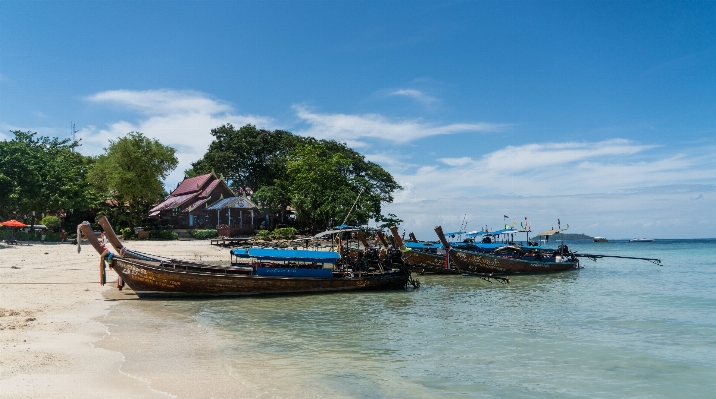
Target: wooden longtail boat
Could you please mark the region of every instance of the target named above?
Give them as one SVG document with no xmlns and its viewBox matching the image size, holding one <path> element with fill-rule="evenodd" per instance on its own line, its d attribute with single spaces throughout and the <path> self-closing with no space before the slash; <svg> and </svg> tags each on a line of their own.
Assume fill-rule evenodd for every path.
<svg viewBox="0 0 716 399">
<path fill-rule="evenodd" d="M 577 257 L 564 245 L 550 254 L 546 254 L 541 252 L 533 254 L 529 253 L 522 248 L 514 245 L 506 245 L 496 249 L 490 253 L 470 251 L 451 247 L 444 235 L 441 226 L 436 226 L 435 230 L 444 248 L 451 265 L 462 271 L 467 270 L 480 273 L 517 274 L 534 274 L 572 270 L 581 268 Z"/>
<path fill-rule="evenodd" d="M 444 255 L 416 250 L 412 250 L 406 246 L 399 234 L 397 228 L 393 226 L 390 229 L 396 243 L 402 251 L 404 260 L 408 270 L 415 271 L 420 273 L 447 274 L 473 275 L 489 281 L 494 280 L 503 283 L 509 283 L 509 279 L 504 277 L 496 276 L 491 272 L 486 272 L 478 271 L 467 268 L 461 268 L 451 261 L 448 256 L 447 263 Z"/>
<path fill-rule="evenodd" d="M 460 274 L 460 271 L 450 265 L 446 268 L 445 256 L 432 252 L 416 250 L 411 250 L 406 246 L 398 232 L 397 228 L 393 226 L 390 229 L 397 246 L 403 251 L 403 258 L 406 265 L 410 270 L 423 273 L 426 272 L 438 274 Z"/>
<path fill-rule="evenodd" d="M 78 226 L 85 237 L 106 262 L 110 265 L 123 281 L 141 297 L 160 296 L 170 295 L 174 296 L 239 295 L 316 293 L 326 292 L 404 289 L 408 282 L 410 272 L 404 269 L 393 270 L 376 273 L 363 273 L 360 277 L 346 273 L 338 268 L 334 268 L 330 277 L 296 277 L 268 275 L 261 275 L 255 271 L 261 267 L 260 263 L 245 267 L 214 265 L 184 261 L 146 254 L 126 249 L 119 240 L 106 219 L 99 220 L 110 242 L 120 254 L 111 254 L 95 237 L 89 224 L 85 222 Z M 316 259 L 321 262 L 326 259 Z"/>
</svg>

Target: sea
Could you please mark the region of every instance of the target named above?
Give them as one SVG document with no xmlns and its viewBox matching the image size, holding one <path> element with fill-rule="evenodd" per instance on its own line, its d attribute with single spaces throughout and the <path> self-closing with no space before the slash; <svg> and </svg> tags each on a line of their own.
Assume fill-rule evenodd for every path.
<svg viewBox="0 0 716 399">
<path fill-rule="evenodd" d="M 716 239 L 695 240 L 657 240 L 653 242 L 566 242 L 572 250 L 589 253 L 662 259 L 662 266 L 641 260 L 603 258 L 595 262 L 582 258 L 582 270 L 543 275 L 512 276 L 508 285 L 465 276 L 417 276 L 422 287 L 402 291 L 235 298 L 229 299 L 133 300 L 119 301 L 100 322 L 108 326 L 109 335 L 96 345 L 125 355 L 121 371 L 148 382 L 152 389 L 184 398 L 579 398 L 711 398 L 716 396 Z"/>
</svg>

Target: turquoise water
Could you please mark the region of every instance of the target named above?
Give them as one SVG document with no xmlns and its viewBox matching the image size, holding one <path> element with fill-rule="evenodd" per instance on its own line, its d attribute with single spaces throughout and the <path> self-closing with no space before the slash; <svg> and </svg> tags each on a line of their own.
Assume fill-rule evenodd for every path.
<svg viewBox="0 0 716 399">
<path fill-rule="evenodd" d="M 492 284 L 473 277 L 419 276 L 423 288 L 408 291 L 211 300 L 127 301 L 115 306 L 103 322 L 109 325 L 111 336 L 99 345 L 125 354 L 124 372 L 149 380 L 155 389 L 186 397 L 335 397 L 419 398 L 453 396 L 476 397 L 530 397 L 671 398 L 712 397 L 716 389 L 716 240 L 670 240 L 651 243 L 622 242 L 569 244 L 580 252 L 662 258 L 662 267 L 644 261 L 600 259 L 597 263 L 583 259 L 583 270 L 540 276 L 514 276 L 510 285 Z"/>
</svg>

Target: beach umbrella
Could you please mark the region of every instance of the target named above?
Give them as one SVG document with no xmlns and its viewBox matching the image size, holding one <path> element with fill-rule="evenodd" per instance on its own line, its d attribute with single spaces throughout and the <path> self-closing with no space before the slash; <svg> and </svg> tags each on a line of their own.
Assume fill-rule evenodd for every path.
<svg viewBox="0 0 716 399">
<path fill-rule="evenodd" d="M 12 229 L 12 240 L 15 241 L 14 233 L 14 229 L 17 227 L 26 227 L 27 225 L 23 223 L 13 219 L 6 222 L 1 222 L 0 225 L 6 227 L 11 227 Z"/>
<path fill-rule="evenodd" d="M 7 227 L 26 227 L 27 225 L 23 223 L 13 219 L 6 222 L 0 222 L 0 225 Z"/>
</svg>

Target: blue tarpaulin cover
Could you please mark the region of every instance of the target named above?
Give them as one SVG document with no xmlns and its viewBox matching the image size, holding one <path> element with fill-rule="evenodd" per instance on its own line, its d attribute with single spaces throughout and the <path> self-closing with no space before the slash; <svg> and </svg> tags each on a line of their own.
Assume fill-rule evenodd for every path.
<svg viewBox="0 0 716 399">
<path fill-rule="evenodd" d="M 232 249 L 231 253 L 235 256 L 242 258 L 255 258 L 259 260 L 282 261 L 308 262 L 323 263 L 334 263 L 341 257 L 337 252 L 305 250 L 289 250 L 275 249 L 253 248 L 247 249 Z"/>
<path fill-rule="evenodd" d="M 482 231 L 476 231 L 465 234 L 468 237 L 474 237 L 480 235 L 491 235 L 494 233 L 490 233 Z"/>
<path fill-rule="evenodd" d="M 303 277 L 326 278 L 332 278 L 332 269 L 315 269 L 291 268 L 257 267 L 256 271 L 256 275 L 261 276 L 270 276 L 293 277 Z"/>
<path fill-rule="evenodd" d="M 445 236 L 452 236 L 465 234 L 465 232 L 459 231 L 457 232 L 452 232 L 444 233 Z"/>
<path fill-rule="evenodd" d="M 443 247 L 441 243 L 423 242 L 410 242 L 404 242 L 404 243 L 408 248 L 413 249 L 430 249 L 441 248 Z"/>
<path fill-rule="evenodd" d="M 456 248 L 463 248 L 468 249 L 471 247 L 476 247 L 484 249 L 489 249 L 493 250 L 508 245 L 504 243 L 470 243 L 454 242 L 449 244 Z M 405 242 L 406 247 L 414 250 L 429 249 L 443 248 L 443 244 L 439 243 L 417 242 Z M 553 250 L 553 248 L 542 246 L 521 246 L 525 250 Z"/>
<path fill-rule="evenodd" d="M 514 234 L 522 232 L 515 229 L 502 229 L 504 230 L 500 230 L 493 232 L 494 235 L 505 234 Z"/>
<path fill-rule="evenodd" d="M 248 254 L 248 250 L 244 249 L 232 249 L 231 252 L 231 254 L 237 257 L 242 258 L 248 258 L 251 256 Z"/>
</svg>

